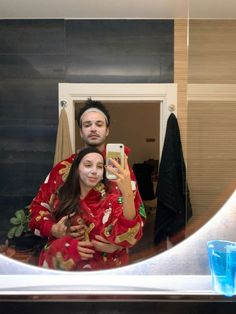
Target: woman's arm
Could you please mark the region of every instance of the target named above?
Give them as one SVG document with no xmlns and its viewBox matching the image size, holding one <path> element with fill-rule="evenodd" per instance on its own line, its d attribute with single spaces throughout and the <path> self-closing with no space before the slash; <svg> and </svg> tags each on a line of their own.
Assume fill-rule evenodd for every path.
<svg viewBox="0 0 236 314">
<path fill-rule="evenodd" d="M 125 156 L 124 169 L 113 159 L 111 159 L 112 164 L 119 170 L 117 171 L 111 166 L 107 166 L 108 171 L 109 171 L 117 176 L 117 180 L 114 180 L 117 184 L 122 194 L 123 202 L 123 214 L 126 219 L 130 220 L 134 219 L 136 215 L 136 211 L 134 201 L 134 196 L 131 185 L 131 181 L 130 172 L 127 160 L 127 156 Z"/>
</svg>

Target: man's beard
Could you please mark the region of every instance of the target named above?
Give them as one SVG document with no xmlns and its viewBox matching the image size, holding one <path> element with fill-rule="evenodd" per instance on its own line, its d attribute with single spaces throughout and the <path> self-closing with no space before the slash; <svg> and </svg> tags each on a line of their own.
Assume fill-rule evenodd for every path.
<svg viewBox="0 0 236 314">
<path fill-rule="evenodd" d="M 99 141 L 95 142 L 88 140 L 86 140 L 84 141 L 86 145 L 92 147 L 96 147 L 101 145 L 105 142 L 103 141 Z"/>
</svg>

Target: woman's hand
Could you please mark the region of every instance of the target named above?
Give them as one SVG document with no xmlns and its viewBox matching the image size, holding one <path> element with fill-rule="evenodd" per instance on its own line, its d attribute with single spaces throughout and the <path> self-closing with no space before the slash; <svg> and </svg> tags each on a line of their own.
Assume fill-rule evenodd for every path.
<svg viewBox="0 0 236 314">
<path fill-rule="evenodd" d="M 70 218 L 75 214 L 73 214 L 71 215 L 62 217 L 56 224 L 54 224 L 51 230 L 51 234 L 56 238 L 60 238 L 66 235 L 70 235 L 71 237 L 75 238 L 80 241 L 84 241 L 85 239 L 85 224 L 84 224 L 82 219 L 78 219 L 78 225 L 72 226 L 68 226 Z"/>
<path fill-rule="evenodd" d="M 125 154 L 124 161 L 124 168 L 121 167 L 119 163 L 115 160 L 111 158 L 110 160 L 114 166 L 115 167 L 109 166 L 107 166 L 107 170 L 116 176 L 117 176 L 117 179 L 116 180 L 112 180 L 116 182 L 122 194 L 123 195 L 128 194 L 132 194 L 133 196 L 131 185 L 131 181 L 130 172 L 127 159 L 128 159 L 126 155 Z"/>
<path fill-rule="evenodd" d="M 77 248 L 79 253 L 82 260 L 87 260 L 92 259 L 95 252 L 92 248 L 93 246 L 93 244 L 89 241 L 78 241 L 78 245 Z"/>
<path fill-rule="evenodd" d="M 121 248 L 121 247 L 115 244 L 111 243 L 107 240 L 101 236 L 97 235 L 95 236 L 96 240 L 92 239 L 94 240 L 91 241 L 96 251 L 108 253 L 113 253 Z"/>
<path fill-rule="evenodd" d="M 80 241 L 84 241 L 86 240 L 86 236 L 85 231 L 86 227 L 84 223 L 83 219 L 79 218 L 77 221 L 78 225 L 70 226 L 68 229 L 68 234 L 74 238 L 75 238 Z"/>
<path fill-rule="evenodd" d="M 67 231 L 67 227 L 66 223 L 67 225 L 68 216 L 65 216 L 61 218 L 57 223 L 52 226 L 51 232 L 52 236 L 56 238 L 60 238 L 66 235 Z"/>
</svg>

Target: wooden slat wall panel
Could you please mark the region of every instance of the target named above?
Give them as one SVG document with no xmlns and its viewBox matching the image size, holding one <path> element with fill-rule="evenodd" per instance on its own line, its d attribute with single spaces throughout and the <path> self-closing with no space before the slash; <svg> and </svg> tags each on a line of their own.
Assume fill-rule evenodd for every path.
<svg viewBox="0 0 236 314">
<path fill-rule="evenodd" d="M 190 20 L 189 37 L 189 83 L 205 83 L 236 84 L 236 20 Z"/>
<path fill-rule="evenodd" d="M 194 214 L 187 233 L 191 233 L 210 218 L 213 214 L 217 212 L 225 202 L 236 186 L 236 99 L 234 91 L 234 85 L 225 85 L 227 84 L 236 84 L 236 21 L 228 20 L 191 20 L 189 26 L 189 82 L 192 90 L 196 91 L 195 95 L 188 94 L 188 117 L 187 150 L 188 179 L 191 195 L 191 200 Z M 228 89 L 231 92 L 229 97 Z"/>
<path fill-rule="evenodd" d="M 224 191 L 228 189 L 230 183 L 235 182 L 236 174 L 236 125 L 235 121 L 236 113 L 236 107 L 234 102 L 207 102 L 202 101 L 201 103 L 197 102 L 189 102 L 188 129 L 188 179 L 191 190 L 191 199 L 196 215 L 208 215 L 213 205 L 217 208 L 221 207 L 225 200 L 220 197 Z"/>
<path fill-rule="evenodd" d="M 174 34 L 174 82 L 178 84 L 178 94 L 177 98 L 178 104 L 178 121 L 181 133 L 181 138 L 184 152 L 185 152 L 186 144 L 187 128 L 186 130 L 187 122 L 187 86 L 188 70 L 187 65 L 188 65 L 187 42 L 187 26 L 188 28 L 187 20 L 180 19 L 175 21 Z"/>
<path fill-rule="evenodd" d="M 191 222 L 187 229 L 186 233 L 190 234 L 210 219 L 225 202 L 233 191 L 236 185 L 236 130 L 236 125 L 233 120 L 236 114 L 236 106 L 232 103 L 206 103 L 202 104 L 190 102 L 189 126 L 188 131 L 188 181 L 191 193 L 191 198 L 194 214 Z"/>
</svg>

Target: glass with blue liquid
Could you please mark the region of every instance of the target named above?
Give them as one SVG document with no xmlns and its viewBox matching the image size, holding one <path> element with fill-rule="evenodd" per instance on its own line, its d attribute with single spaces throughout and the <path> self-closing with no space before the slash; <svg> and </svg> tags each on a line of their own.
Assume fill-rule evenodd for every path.
<svg viewBox="0 0 236 314">
<path fill-rule="evenodd" d="M 222 294 L 229 297 L 233 296 L 235 293 L 235 288 L 236 266 L 236 243 L 234 242 L 223 240 L 212 240 L 207 243 L 209 263 L 212 277 L 212 286 L 215 292 Z"/>
</svg>

